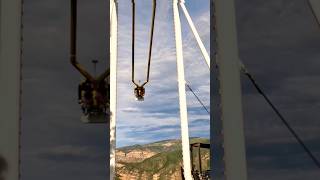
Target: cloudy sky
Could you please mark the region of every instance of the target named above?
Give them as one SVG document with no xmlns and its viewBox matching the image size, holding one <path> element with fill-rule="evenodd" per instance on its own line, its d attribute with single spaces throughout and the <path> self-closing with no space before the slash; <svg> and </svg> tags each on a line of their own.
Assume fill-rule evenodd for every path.
<svg viewBox="0 0 320 180">
<path fill-rule="evenodd" d="M 37 179 L 80 179 L 106 179 L 105 162 L 106 156 L 106 125 L 84 125 L 79 121 L 80 111 L 76 101 L 77 85 L 80 79 L 79 73 L 72 69 L 68 61 L 69 29 L 69 2 L 64 0 L 26 0 L 24 4 L 24 12 L 23 101 L 22 142 L 22 180 Z M 320 49 L 320 32 L 305 1 L 301 0 L 237 0 L 237 20 L 240 57 L 269 96 L 273 100 L 318 158 L 320 158 L 319 131 L 320 103 L 320 74 L 319 69 Z M 144 143 L 162 139 L 179 137 L 178 100 L 174 53 L 171 1 L 159 1 L 155 32 L 154 57 L 152 62 L 151 81 L 146 87 L 146 97 L 144 102 L 135 102 L 130 81 L 130 61 L 128 57 L 130 53 L 130 1 L 120 0 L 119 5 L 119 51 L 119 91 L 118 126 L 118 146 L 129 144 Z M 247 80 L 243 76 L 243 99 L 249 173 L 249 179 L 270 179 L 293 180 L 308 179 L 313 180 L 320 176 L 319 172 Z M 79 60 L 90 68 L 90 59 L 100 59 L 101 68 L 105 66 L 107 38 L 105 34 L 106 2 L 102 0 L 79 0 Z M 208 90 L 208 71 L 182 15 L 187 79 L 205 103 L 209 105 Z M 146 52 L 151 9 L 151 4 L 146 0 L 140 0 L 136 7 L 145 11 L 137 11 L 138 17 L 149 17 L 137 19 L 137 79 L 143 80 L 145 73 Z M 208 136 L 208 117 L 189 91 L 188 96 L 191 136 Z M 192 0 L 187 5 L 208 50 L 209 46 L 208 11 L 208 0 L 200 1 Z M 202 132 L 199 127 L 206 128 Z"/>
<path fill-rule="evenodd" d="M 155 30 L 153 54 L 151 65 L 150 82 L 145 86 L 146 90 L 145 102 L 136 101 L 132 91 L 134 87 L 131 81 L 131 3 L 119 1 L 119 38 L 118 95 L 117 146 L 122 146 L 143 143 L 153 142 L 159 140 L 180 138 L 180 127 L 176 62 L 175 44 L 173 24 L 173 13 L 171 1 L 158 1 L 155 25 Z M 210 75 L 209 69 L 206 64 L 191 32 L 184 16 L 180 16 L 182 20 L 185 63 L 186 79 L 191 86 L 204 102 L 208 107 L 210 101 L 209 97 Z M 152 1 L 146 0 L 139 0 L 136 5 L 136 55 L 136 66 L 135 64 L 136 81 L 144 82 L 146 78 L 147 58 L 152 6 Z M 188 96 L 189 118 L 191 136 L 209 137 L 209 116 L 191 93 L 189 91 Z M 210 24 L 210 16 L 209 1 L 203 0 L 203 4 L 193 0 L 186 4 L 190 8 L 190 12 L 198 28 L 202 38 L 206 40 L 207 49 L 209 50 Z"/>
<path fill-rule="evenodd" d="M 319 89 L 320 76 L 319 72 L 320 58 L 320 30 L 313 17 L 306 1 L 298 0 L 237 0 L 237 13 L 238 35 L 240 51 L 240 57 L 265 91 L 277 106 L 293 127 L 314 153 L 319 160 L 320 156 L 319 135 L 320 116 L 319 105 L 320 100 Z M 249 174 L 250 179 L 288 179 L 292 180 L 305 179 L 316 180 L 320 175 L 319 171 L 292 137 L 287 130 L 264 101 L 256 92 L 245 77 L 243 77 L 243 98 Z"/>
</svg>

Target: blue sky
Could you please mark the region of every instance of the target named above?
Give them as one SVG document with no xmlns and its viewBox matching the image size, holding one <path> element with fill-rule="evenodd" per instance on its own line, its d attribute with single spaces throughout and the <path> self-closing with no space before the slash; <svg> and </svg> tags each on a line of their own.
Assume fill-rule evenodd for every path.
<svg viewBox="0 0 320 180">
<path fill-rule="evenodd" d="M 119 14 L 118 79 L 118 101 L 117 124 L 117 147 L 128 145 L 152 142 L 167 139 L 175 139 L 180 138 L 180 125 L 178 95 L 176 63 L 174 31 L 173 26 L 173 14 L 171 1 L 158 1 L 155 24 L 154 45 L 151 66 L 150 81 L 146 86 L 146 94 L 145 101 L 141 102 L 136 101 L 133 92 L 134 85 L 131 82 L 131 3 L 121 0 L 119 2 Z M 210 83 L 209 70 L 183 14 L 181 10 L 181 16 L 183 36 L 183 43 L 185 62 L 186 81 L 188 82 L 203 101 L 206 106 L 209 106 L 210 98 L 209 85 Z M 146 0 L 140 0 L 136 2 L 136 71 L 136 80 L 144 81 L 146 77 L 147 58 L 151 17 L 152 1 Z M 187 95 L 190 135 L 200 137 L 209 137 L 209 116 L 191 93 L 187 91 Z M 190 1 L 186 5 L 189 10 L 193 20 L 209 52 L 209 41 L 210 33 L 209 26 L 210 12 L 208 0 L 202 0 L 203 4 L 198 1 Z"/>
</svg>

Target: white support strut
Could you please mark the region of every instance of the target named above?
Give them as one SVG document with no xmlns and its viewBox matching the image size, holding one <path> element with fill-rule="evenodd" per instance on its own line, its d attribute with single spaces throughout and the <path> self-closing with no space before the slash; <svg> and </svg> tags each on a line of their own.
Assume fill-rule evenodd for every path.
<svg viewBox="0 0 320 180">
<path fill-rule="evenodd" d="M 109 166 L 110 172 L 110 180 L 114 180 L 115 179 L 116 169 L 115 170 L 116 164 L 116 129 L 117 97 L 117 55 L 118 51 L 117 46 L 118 46 L 117 41 L 118 22 L 117 7 L 117 0 L 110 0 L 110 13 L 112 13 L 110 16 L 111 31 L 110 32 L 110 110 L 111 114 L 110 121 L 110 168 Z"/>
<path fill-rule="evenodd" d="M 200 49 L 208 67 L 210 68 L 210 57 L 204 45 L 196 28 L 191 18 L 185 5 L 185 1 L 184 0 L 180 0 L 180 5 L 184 13 L 191 30 L 192 30 L 194 36 Z"/>
<path fill-rule="evenodd" d="M 188 122 L 187 109 L 186 97 L 185 80 L 184 68 L 183 55 L 182 38 L 181 27 L 181 23 L 179 13 L 178 4 L 178 0 L 173 0 L 173 10 L 174 20 L 175 36 L 176 46 L 177 68 L 178 80 L 179 96 L 180 116 L 181 126 L 182 148 L 183 158 L 183 162 L 184 176 L 186 180 L 192 180 L 191 169 L 190 151 L 189 134 Z"/>
<path fill-rule="evenodd" d="M 223 129 L 223 145 L 224 149 L 225 173 L 225 180 L 247 180 L 247 169 L 246 160 L 245 141 L 243 120 L 241 87 L 239 65 L 239 60 L 237 40 L 237 36 L 235 12 L 235 4 L 234 0 L 215 0 L 215 15 L 216 23 L 217 59 L 219 70 L 220 91 L 221 99 L 222 125 Z"/>
<path fill-rule="evenodd" d="M 317 19 L 318 24 L 320 25 L 320 1 L 318 0 L 309 0 L 310 5 L 312 9 L 316 19 Z"/>
<path fill-rule="evenodd" d="M 8 164 L 8 175 L 6 179 L 11 180 L 19 180 L 20 170 L 20 110 L 21 96 L 20 92 L 21 74 L 21 28 L 22 3 L 21 0 L 0 0 L 0 87 L 0 98 L 2 103 L 0 103 L 0 112 L 1 116 L 0 123 L 0 155 Z"/>
</svg>

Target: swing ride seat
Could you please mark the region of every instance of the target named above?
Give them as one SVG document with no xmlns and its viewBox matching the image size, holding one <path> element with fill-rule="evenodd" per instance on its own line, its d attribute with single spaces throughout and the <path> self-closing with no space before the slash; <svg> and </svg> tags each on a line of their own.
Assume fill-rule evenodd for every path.
<svg viewBox="0 0 320 180">
<path fill-rule="evenodd" d="M 142 96 L 136 96 L 136 100 L 139 101 L 144 101 L 144 97 Z"/>
<path fill-rule="evenodd" d="M 110 74 L 110 70 L 107 68 L 101 75 L 97 76 L 96 73 L 96 66 L 99 60 L 91 60 L 94 65 L 94 77 L 77 61 L 77 0 L 71 0 L 71 13 L 70 26 L 71 24 L 70 31 L 70 62 L 74 68 L 78 70 L 80 73 L 86 80 L 85 82 L 80 84 L 78 88 L 78 95 L 79 103 L 83 112 L 83 114 L 80 119 L 83 123 L 108 123 L 110 119 L 110 115 L 109 104 L 108 100 L 111 99 L 107 96 L 109 93 L 110 89 L 108 86 L 107 79 Z"/>
<path fill-rule="evenodd" d="M 107 89 L 103 89 L 99 91 L 95 90 L 82 90 L 80 88 L 80 92 L 82 91 L 81 96 L 82 94 L 82 98 L 79 103 L 83 111 L 83 116 L 81 117 L 81 121 L 85 123 L 107 123 L 109 120 L 110 113 L 109 108 L 109 103 L 108 99 L 109 99 L 107 95 L 109 91 Z M 107 93 L 101 93 L 102 91 Z"/>
<path fill-rule="evenodd" d="M 105 123 L 109 122 L 110 118 L 110 113 L 108 109 L 105 111 L 104 111 L 100 109 L 92 109 L 94 110 L 90 110 L 86 115 L 81 116 L 81 120 L 83 123 L 94 124 Z"/>
<path fill-rule="evenodd" d="M 138 86 L 134 89 L 134 93 L 136 97 L 137 102 L 138 101 L 144 101 L 145 89 L 143 86 Z"/>
</svg>

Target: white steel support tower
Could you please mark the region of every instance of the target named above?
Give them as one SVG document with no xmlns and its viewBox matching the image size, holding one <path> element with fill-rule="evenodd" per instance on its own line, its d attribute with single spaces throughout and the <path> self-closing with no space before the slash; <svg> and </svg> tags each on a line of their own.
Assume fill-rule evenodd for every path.
<svg viewBox="0 0 320 180">
<path fill-rule="evenodd" d="M 219 74 L 220 88 L 222 120 L 224 156 L 225 165 L 224 172 L 226 180 L 247 180 L 247 171 L 246 158 L 245 141 L 243 120 L 241 87 L 238 49 L 235 10 L 235 4 L 234 0 L 215 0 L 215 24 L 217 48 L 217 61 L 219 69 Z"/>
<path fill-rule="evenodd" d="M 20 124 L 20 77 L 21 55 L 21 20 L 22 4 L 21 0 L 0 0 L 0 82 L 1 86 L 0 91 L 0 98 L 2 103 L 0 103 L 0 112 L 1 116 L 0 123 L 0 155 L 5 158 L 9 166 L 8 179 L 11 180 L 19 180 L 19 146 Z"/>
<path fill-rule="evenodd" d="M 193 22 L 191 18 L 185 5 L 185 0 L 174 0 L 173 4 L 174 18 L 175 32 L 176 48 L 177 64 L 178 74 L 179 96 L 181 128 L 182 139 L 183 161 L 184 175 L 185 179 L 192 179 L 191 168 L 190 151 L 189 132 L 188 123 L 186 99 L 186 93 L 185 88 L 186 84 L 184 72 L 183 46 L 181 30 L 181 21 L 179 13 L 179 4 L 187 20 L 189 26 L 195 38 L 207 65 L 210 70 L 210 57 L 207 51 Z"/>
<path fill-rule="evenodd" d="M 185 5 L 185 0 L 180 0 L 180 5 L 186 18 L 190 28 L 191 29 L 194 36 L 200 49 L 208 67 L 210 68 L 210 57 L 204 45 L 196 28 L 189 14 Z"/>
<path fill-rule="evenodd" d="M 178 80 L 179 100 L 180 112 L 181 130 L 182 144 L 183 162 L 184 176 L 186 180 L 192 180 L 191 169 L 190 149 L 189 134 L 188 122 L 187 107 L 186 97 L 185 82 L 185 76 L 184 69 L 183 54 L 182 37 L 181 24 L 178 6 L 179 1 L 177 0 L 173 0 L 173 4 L 174 26 L 175 35 L 176 47 L 176 54 L 177 66 Z"/>
<path fill-rule="evenodd" d="M 117 38 L 118 24 L 118 14 L 117 12 L 118 8 L 117 0 L 110 0 L 110 54 L 110 109 L 111 113 L 110 122 L 110 172 L 110 180 L 116 179 L 115 178 L 116 156 L 116 129 L 117 97 L 117 58 L 118 50 L 117 46 L 118 46 L 117 42 L 118 36 Z"/>
<path fill-rule="evenodd" d="M 216 40 L 217 46 L 217 60 L 219 68 L 219 72 L 222 112 L 223 129 L 224 135 L 225 174 L 227 180 L 231 180 L 235 179 L 240 180 L 246 180 L 247 178 L 244 131 L 243 130 L 243 120 L 241 98 L 242 94 L 241 94 L 240 71 L 238 54 L 237 35 L 235 17 L 235 13 L 234 0 L 215 0 L 215 12 L 214 12 L 216 21 L 215 28 L 217 36 Z M 188 12 L 184 0 L 180 0 L 180 5 L 186 18 L 190 28 L 196 40 L 204 58 L 209 68 L 210 68 L 210 57 Z M 243 66 L 241 62 L 240 61 L 240 66 Z"/>
</svg>

